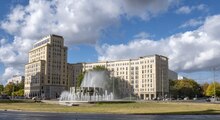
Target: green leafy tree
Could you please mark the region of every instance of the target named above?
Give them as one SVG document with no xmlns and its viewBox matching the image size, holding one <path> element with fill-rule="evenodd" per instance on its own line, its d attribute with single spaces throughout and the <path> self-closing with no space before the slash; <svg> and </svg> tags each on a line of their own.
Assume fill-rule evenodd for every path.
<svg viewBox="0 0 220 120">
<path fill-rule="evenodd" d="M 196 96 L 201 96 L 202 94 L 202 89 L 199 84 L 195 81 L 190 79 L 182 79 L 184 80 L 179 80 L 171 81 L 170 87 L 171 93 L 173 96 L 174 97 L 183 97 L 181 98 L 187 97 L 192 98 Z"/>
<path fill-rule="evenodd" d="M 176 85 L 178 81 L 179 80 L 169 80 L 170 87 L 169 90 L 170 88 L 170 93 L 173 97 L 178 96 L 178 90 Z"/>
<path fill-rule="evenodd" d="M 202 91 L 202 95 L 205 96 L 206 96 L 206 92 L 209 85 L 209 83 L 205 82 L 207 83 L 205 83 L 201 85 Z"/>
<path fill-rule="evenodd" d="M 209 84 L 209 85 L 206 91 L 206 96 L 214 96 L 216 92 L 216 96 L 220 97 L 220 83 L 216 82 L 214 83 Z M 215 89 L 214 90 L 214 88 L 215 88 Z"/>
<path fill-rule="evenodd" d="M 16 84 L 16 91 L 24 89 L 24 80 L 22 80 L 22 81 Z"/>
<path fill-rule="evenodd" d="M 104 70 L 108 70 L 109 69 L 105 68 L 105 66 L 95 66 L 95 68 L 94 66 L 92 70 L 100 71 Z"/>
<path fill-rule="evenodd" d="M 14 97 L 15 96 L 24 96 L 24 89 L 20 89 L 17 91 L 12 93 Z"/>
<path fill-rule="evenodd" d="M 0 85 L 0 94 L 3 92 L 4 88 L 4 86 L 2 85 Z"/>
<path fill-rule="evenodd" d="M 23 96 L 21 93 L 23 89 L 24 91 L 24 81 L 20 81 L 22 82 L 16 83 L 11 82 L 6 85 L 3 91 L 3 93 L 10 96 L 15 95 L 15 92 L 18 92 L 19 94 L 19 96 Z"/>
<path fill-rule="evenodd" d="M 13 83 L 8 83 L 5 87 L 3 93 L 7 95 L 11 96 L 14 88 L 13 89 L 14 85 Z"/>
<path fill-rule="evenodd" d="M 79 87 L 80 87 L 82 82 L 84 78 L 85 72 L 81 72 L 77 77 L 77 84 L 76 82 L 78 88 Z"/>
</svg>

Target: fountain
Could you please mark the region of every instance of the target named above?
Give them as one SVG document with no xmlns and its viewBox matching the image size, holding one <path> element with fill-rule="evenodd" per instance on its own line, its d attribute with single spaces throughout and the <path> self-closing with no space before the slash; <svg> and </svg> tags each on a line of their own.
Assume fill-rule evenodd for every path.
<svg viewBox="0 0 220 120">
<path fill-rule="evenodd" d="M 69 105 L 85 103 L 103 102 L 118 101 L 119 101 L 118 96 L 122 93 L 120 93 L 118 80 L 116 80 L 110 77 L 110 75 L 109 71 L 104 70 L 102 71 L 98 71 L 92 70 L 94 71 L 90 71 L 86 72 L 86 73 L 80 87 L 76 89 L 77 88 L 73 87 L 69 90 L 71 91 L 65 91 L 61 94 L 59 102 L 60 104 Z"/>
</svg>

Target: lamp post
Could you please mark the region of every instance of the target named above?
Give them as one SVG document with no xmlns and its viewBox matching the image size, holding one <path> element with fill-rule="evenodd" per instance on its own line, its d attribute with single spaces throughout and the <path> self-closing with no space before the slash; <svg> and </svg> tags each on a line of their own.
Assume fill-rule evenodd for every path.
<svg viewBox="0 0 220 120">
<path fill-rule="evenodd" d="M 216 91 L 215 78 L 215 74 L 216 68 L 214 66 L 213 71 L 213 79 L 214 91 L 214 102 L 216 98 Z"/>
<path fill-rule="evenodd" d="M 112 89 L 113 95 L 113 100 L 114 98 L 114 91 L 115 87 L 114 84 L 114 79 L 116 78 L 113 77 L 109 77 L 112 79 L 112 85 L 113 85 Z M 109 70 L 112 72 L 110 72 L 110 76 L 111 76 L 111 74 L 114 74 L 114 70 Z M 114 75 L 112 75 L 112 76 L 113 76 Z"/>
<path fill-rule="evenodd" d="M 113 100 L 114 98 L 114 78 L 112 78 L 113 80 Z"/>
<path fill-rule="evenodd" d="M 12 90 L 12 100 L 14 100 L 14 83 L 12 82 L 13 87 Z"/>
<path fill-rule="evenodd" d="M 164 101 L 164 86 L 163 73 L 163 67 L 161 68 L 162 70 L 162 97 Z"/>
</svg>

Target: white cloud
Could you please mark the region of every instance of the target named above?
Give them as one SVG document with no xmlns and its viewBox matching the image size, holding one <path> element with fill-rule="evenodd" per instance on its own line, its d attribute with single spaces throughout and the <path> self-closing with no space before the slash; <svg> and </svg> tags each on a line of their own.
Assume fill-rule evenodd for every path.
<svg viewBox="0 0 220 120">
<path fill-rule="evenodd" d="M 174 4 L 178 3 L 179 0 L 123 0 L 121 1 L 120 1 L 122 5 L 122 11 L 130 17 L 134 16 L 138 16 L 145 20 L 149 19 L 151 16 L 155 16 L 159 13 L 167 11 L 168 7 Z"/>
<path fill-rule="evenodd" d="M 196 27 L 202 25 L 204 22 L 204 20 L 200 18 L 196 18 L 198 19 L 191 19 L 187 21 L 178 28 L 182 28 L 191 27 Z"/>
<path fill-rule="evenodd" d="M 133 17 L 137 17 L 142 19 L 147 20 L 168 9 L 170 5 L 176 1 L 172 0 L 137 0 L 139 1 L 129 0 L 118 1 L 112 0 L 61 0 L 63 1 L 57 0 L 48 1 L 40 0 L 30 0 L 28 5 L 26 6 L 19 5 L 14 7 L 7 16 L 7 18 L 3 19 L 0 23 L 0 27 L 15 38 L 12 43 L 8 43 L 2 40 L 0 48 L 1 51 L 0 56 L 0 62 L 3 63 L 7 70 L 23 71 L 24 65 L 27 61 L 28 57 L 27 56 L 28 51 L 36 40 L 41 38 L 46 35 L 51 34 L 58 34 L 64 36 L 66 44 L 70 46 L 74 44 L 81 43 L 92 44 L 96 43 L 100 35 L 102 30 L 110 26 L 117 25 L 120 21 L 121 16 L 127 17 L 129 19 Z M 4 76 L 4 81 L 6 78 Z"/>
<path fill-rule="evenodd" d="M 176 34 L 166 38 L 167 39 L 162 39 L 157 41 L 148 39 L 136 39 L 128 43 L 129 44 L 111 45 L 106 44 L 96 49 L 99 53 L 99 60 L 111 60 L 124 59 L 135 58 L 148 55 L 155 54 L 161 54 L 169 57 L 170 62 L 169 63 L 170 68 L 174 70 L 181 71 L 190 71 L 207 70 L 211 68 L 209 67 L 216 66 L 220 66 L 220 35 L 218 34 L 220 29 L 220 23 L 218 22 L 220 19 L 220 15 L 213 16 L 207 17 L 204 23 L 201 27 L 196 30 L 183 33 Z"/>
<path fill-rule="evenodd" d="M 186 14 L 190 13 L 192 9 L 188 6 L 183 6 L 177 10 L 176 13 L 181 14 Z"/>
<path fill-rule="evenodd" d="M 200 4 L 196 6 L 183 6 L 176 10 L 176 13 L 179 14 L 187 14 L 191 13 L 191 12 L 196 10 L 199 11 L 207 11 L 208 10 L 207 6 L 208 5 Z"/>
<path fill-rule="evenodd" d="M 14 75 L 20 74 L 19 70 L 15 69 L 12 67 L 9 67 L 5 68 L 4 74 L 1 76 L 0 75 L 0 79 L 2 79 L 2 81 L 0 81 L 1 85 L 3 83 L 6 83 L 11 77 L 12 79 L 13 74 Z"/>
<path fill-rule="evenodd" d="M 214 15 L 216 16 L 212 16 L 208 17 L 206 21 L 201 29 L 205 31 L 203 32 L 206 32 L 211 38 L 211 39 L 215 40 L 219 40 L 220 38 L 220 34 L 218 33 L 220 33 L 219 29 L 220 31 L 220 26 L 219 17 L 220 19 L 219 15 Z"/>
<path fill-rule="evenodd" d="M 6 39 L 2 38 L 0 41 L 0 46 L 2 46 L 6 43 Z"/>
<path fill-rule="evenodd" d="M 18 37 L 15 37 L 13 43 L 4 43 L 0 48 L 0 62 L 4 64 L 6 66 L 18 66 L 16 65 L 20 66 L 20 64 L 26 62 L 28 57 L 27 55 L 27 51 L 32 47 L 31 44 L 32 46 L 32 41 L 28 39 L 22 39 Z"/>
<path fill-rule="evenodd" d="M 152 35 L 146 32 L 142 32 L 138 33 L 138 34 L 133 37 L 135 38 L 142 38 L 142 39 L 151 37 Z"/>
<path fill-rule="evenodd" d="M 1 27 L 9 33 L 13 35 L 21 36 L 22 38 L 37 39 L 41 38 L 43 36 L 53 33 L 63 35 L 65 38 L 67 43 L 75 44 L 76 43 L 95 43 L 99 37 L 100 31 L 111 25 L 115 24 L 120 20 L 120 16 L 135 17 L 139 17 L 146 20 L 162 12 L 167 10 L 171 3 L 173 3 L 173 0 L 154 0 L 156 1 L 148 0 L 140 0 L 136 1 L 130 0 L 119 1 L 109 0 L 75 0 L 71 1 L 67 0 L 60 1 L 56 0 L 52 1 L 35 0 L 31 0 L 28 6 L 20 6 L 15 7 L 5 20 L 1 22 Z"/>
<path fill-rule="evenodd" d="M 0 61 L 3 65 L 4 63 L 5 69 L 3 75 L 1 76 L 0 77 L 3 81 L 3 83 L 7 83 L 5 82 L 13 76 L 13 75 L 18 74 L 23 74 L 24 72 L 24 67 L 25 63 L 27 63 L 28 56 L 28 52 L 27 52 L 32 46 L 33 41 L 28 39 L 21 39 L 20 37 L 16 37 L 15 35 L 14 40 L 12 43 L 7 43 L 5 40 L 3 43 L 0 47 Z"/>
<path fill-rule="evenodd" d="M 208 9 L 207 5 L 203 4 L 201 4 L 199 5 L 194 7 L 194 9 L 200 10 L 203 11 L 207 11 Z"/>
</svg>

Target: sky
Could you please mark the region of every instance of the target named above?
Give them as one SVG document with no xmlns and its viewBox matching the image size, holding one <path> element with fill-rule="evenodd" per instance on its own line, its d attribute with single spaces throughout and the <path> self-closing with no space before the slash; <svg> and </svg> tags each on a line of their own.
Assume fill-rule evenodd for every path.
<svg viewBox="0 0 220 120">
<path fill-rule="evenodd" d="M 68 46 L 68 63 L 89 62 L 94 62 L 108 60 L 116 60 L 137 58 L 143 56 L 158 54 L 169 57 L 169 68 L 177 72 L 181 75 L 194 79 L 200 83 L 209 82 L 220 79 L 219 71 L 220 61 L 220 1 L 216 0 L 126 0 L 54 0 L 0 0 L 0 83 L 5 84 L 13 75 L 20 74 L 24 74 L 24 66 L 28 60 L 28 52 L 32 47 L 33 43 L 50 34 L 55 34 L 62 35 L 65 40 L 65 45 Z M 216 68 L 215 78 L 213 74 L 213 68 Z"/>
</svg>

